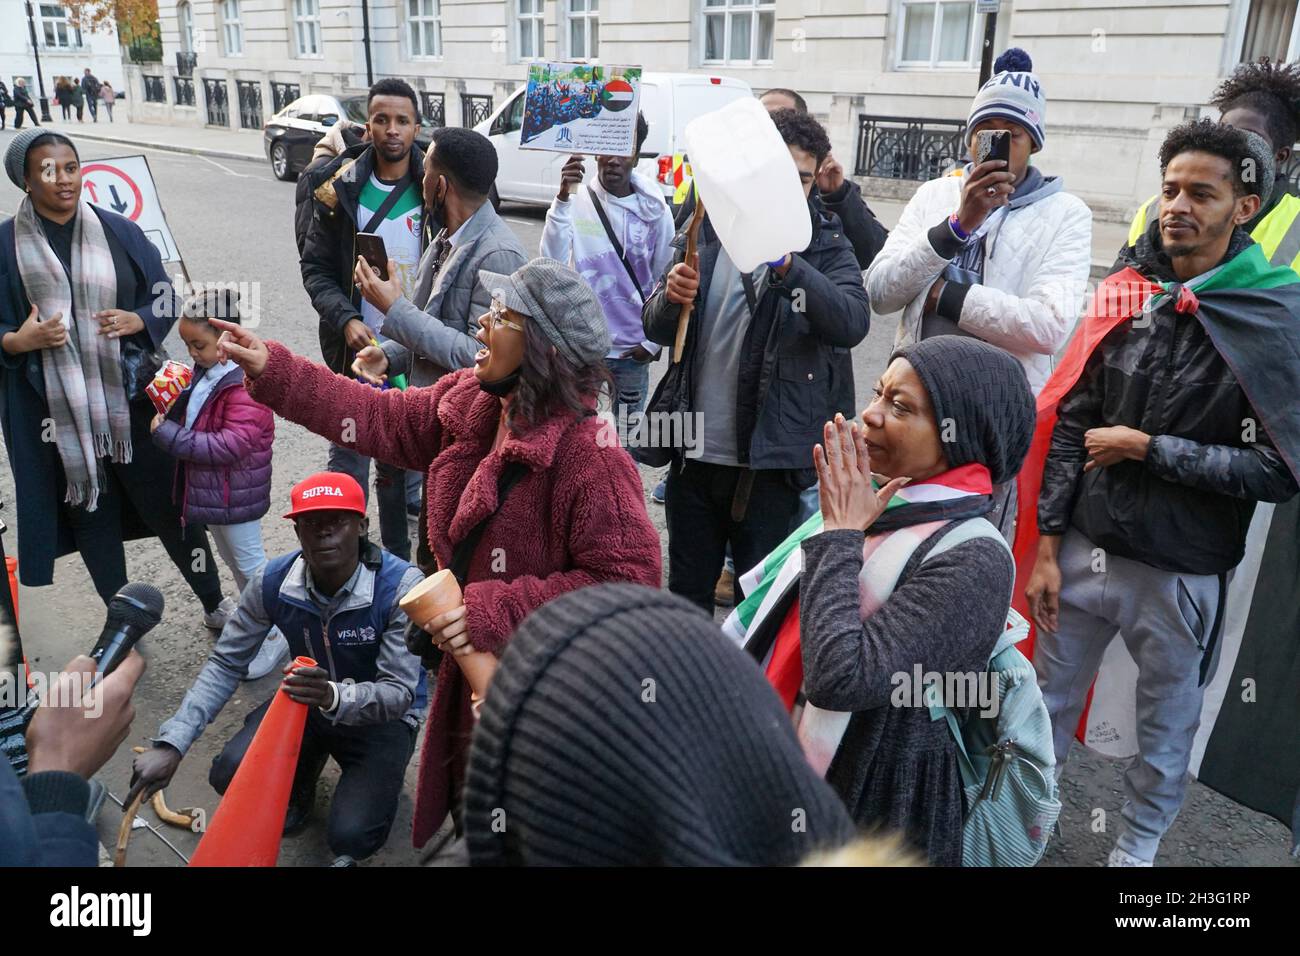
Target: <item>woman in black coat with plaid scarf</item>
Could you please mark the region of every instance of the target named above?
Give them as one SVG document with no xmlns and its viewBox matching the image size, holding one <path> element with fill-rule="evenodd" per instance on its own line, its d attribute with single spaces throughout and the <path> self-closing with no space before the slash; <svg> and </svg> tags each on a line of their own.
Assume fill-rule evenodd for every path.
<svg viewBox="0 0 1300 956">
<path fill-rule="evenodd" d="M 224 625 L 221 586 L 202 527 L 181 528 L 179 512 L 169 497 L 175 463 L 153 445 L 148 431 L 154 408 L 139 386 L 128 395 L 122 355 L 159 350 L 177 314 L 176 297 L 156 249 L 135 223 L 82 201 L 80 161 L 73 143 L 61 135 L 32 128 L 13 138 L 4 157 L 8 178 L 26 194 L 16 216 L 0 225 L 0 391 L 5 442 L 15 483 L 19 537 L 19 580 L 28 587 L 52 584 L 55 558 L 79 550 L 100 596 L 106 603 L 127 580 L 123 540 L 157 535 L 204 607 L 206 625 Z"/>
</svg>

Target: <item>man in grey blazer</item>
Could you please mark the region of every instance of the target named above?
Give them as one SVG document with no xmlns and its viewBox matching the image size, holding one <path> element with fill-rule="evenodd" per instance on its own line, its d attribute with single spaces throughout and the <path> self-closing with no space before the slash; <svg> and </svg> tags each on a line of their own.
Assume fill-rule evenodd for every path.
<svg viewBox="0 0 1300 956">
<path fill-rule="evenodd" d="M 472 366 L 480 345 L 474 338 L 480 316 L 488 311 L 491 295 L 477 282 L 480 269 L 507 275 L 529 260 L 523 246 L 487 199 L 498 169 L 496 151 L 487 138 L 467 128 L 446 127 L 436 130 L 425 160 L 423 190 L 427 215 L 444 225 L 422 256 L 417 271 L 414 301 L 403 296 L 399 282 L 381 280 L 373 269 L 358 262 L 355 279 L 363 297 L 385 315 L 380 331 L 390 341 L 361 350 L 352 367 L 357 376 L 375 383 L 405 373 L 411 386 L 427 386 L 451 370 Z"/>
</svg>

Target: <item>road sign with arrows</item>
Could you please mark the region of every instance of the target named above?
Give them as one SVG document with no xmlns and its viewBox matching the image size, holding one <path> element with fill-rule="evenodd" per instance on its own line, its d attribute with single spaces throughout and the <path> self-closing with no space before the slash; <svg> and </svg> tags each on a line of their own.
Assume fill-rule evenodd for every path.
<svg viewBox="0 0 1300 956">
<path fill-rule="evenodd" d="M 81 167 L 84 197 L 90 203 L 128 218 L 137 224 L 158 249 L 164 262 L 178 262 L 181 257 L 166 220 L 146 158 L 143 154 L 90 161 Z"/>
</svg>

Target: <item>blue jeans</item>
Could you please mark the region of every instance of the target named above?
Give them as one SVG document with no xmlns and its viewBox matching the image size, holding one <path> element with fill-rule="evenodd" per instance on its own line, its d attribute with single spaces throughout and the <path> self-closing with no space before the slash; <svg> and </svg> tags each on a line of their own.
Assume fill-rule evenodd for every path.
<svg viewBox="0 0 1300 956">
<path fill-rule="evenodd" d="M 616 416 L 619 404 L 626 406 L 626 414 L 643 412 L 648 397 L 649 379 L 649 363 L 638 362 L 630 358 L 606 358 L 604 362 L 614 378 L 615 390 L 613 409 Z"/>
<path fill-rule="evenodd" d="M 408 471 L 406 478 L 406 490 L 408 509 L 419 510 L 421 503 L 425 475 L 417 471 Z"/>
<path fill-rule="evenodd" d="M 404 561 L 410 561 L 410 547 L 407 505 L 407 479 L 404 469 L 376 461 L 376 489 L 382 547 Z M 328 470 L 349 474 L 361 486 L 368 505 L 370 459 L 349 448 L 331 444 L 328 457 Z"/>
<path fill-rule="evenodd" d="M 208 525 L 208 530 L 219 554 L 231 571 L 241 595 L 247 583 L 266 563 L 260 520 L 246 522 L 227 525 Z"/>
</svg>

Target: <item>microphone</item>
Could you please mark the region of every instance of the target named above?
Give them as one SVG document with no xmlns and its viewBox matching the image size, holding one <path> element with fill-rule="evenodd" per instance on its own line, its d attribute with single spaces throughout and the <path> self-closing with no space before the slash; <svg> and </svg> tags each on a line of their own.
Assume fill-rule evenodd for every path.
<svg viewBox="0 0 1300 956">
<path fill-rule="evenodd" d="M 130 582 L 118 591 L 108 603 L 105 625 L 90 655 L 96 663 L 97 681 L 113 671 L 121 662 L 142 636 L 148 632 L 160 622 L 165 600 L 160 590 L 148 583 Z"/>
</svg>

